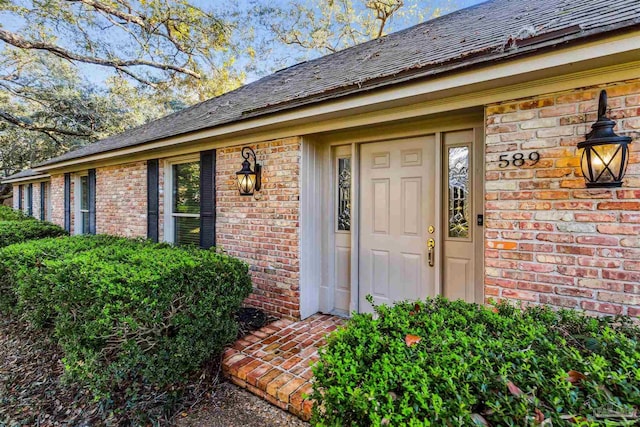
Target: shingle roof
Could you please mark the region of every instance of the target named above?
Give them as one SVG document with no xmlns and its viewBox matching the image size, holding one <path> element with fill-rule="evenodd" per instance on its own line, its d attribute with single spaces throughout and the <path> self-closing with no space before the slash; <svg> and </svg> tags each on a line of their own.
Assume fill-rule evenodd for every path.
<svg viewBox="0 0 640 427">
<path fill-rule="evenodd" d="M 426 22 L 373 41 L 367 42 L 324 57 L 292 66 L 225 94 L 42 163 L 41 166 L 123 148 L 238 121 L 313 102 L 317 102 L 415 78 L 438 74 L 468 65 L 509 58 L 528 48 L 573 40 L 640 25 L 640 0 L 528 0 L 492 0 Z"/>
<path fill-rule="evenodd" d="M 37 172 L 31 169 L 26 169 L 24 170 L 16 173 L 12 175 L 6 177 L 1 180 L 0 182 L 5 182 L 5 181 L 18 179 L 35 177 L 43 175 L 41 172 Z"/>
</svg>

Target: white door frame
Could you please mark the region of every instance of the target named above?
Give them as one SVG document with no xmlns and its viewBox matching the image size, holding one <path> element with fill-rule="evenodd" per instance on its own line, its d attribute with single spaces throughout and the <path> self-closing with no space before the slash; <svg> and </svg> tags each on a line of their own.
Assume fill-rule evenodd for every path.
<svg viewBox="0 0 640 427">
<path fill-rule="evenodd" d="M 313 150 L 303 149 L 302 163 L 304 168 L 310 168 L 310 159 L 313 158 L 313 172 L 315 178 L 310 177 L 311 170 L 302 173 L 300 226 L 301 230 L 301 273 L 300 284 L 301 314 L 302 319 L 318 311 L 331 312 L 330 301 L 324 294 L 333 295 L 334 290 L 331 281 L 334 274 L 332 262 L 333 234 L 333 225 L 332 216 L 335 211 L 333 192 L 335 188 L 332 154 L 332 147 L 342 145 L 350 145 L 352 152 L 352 170 L 351 284 L 350 311 L 359 311 L 359 257 L 360 173 L 360 147 L 362 143 L 386 141 L 418 136 L 435 135 L 437 161 L 434 182 L 438 207 L 435 220 L 438 227 L 442 227 L 443 221 L 442 179 L 443 173 L 442 154 L 442 133 L 471 128 L 478 128 L 479 136 L 483 130 L 483 120 L 475 113 L 460 116 L 443 125 L 441 120 L 385 127 L 384 131 L 373 128 L 363 131 L 323 135 L 303 138 L 303 146 L 313 146 Z M 436 241 L 435 291 L 437 295 L 442 294 L 442 266 L 440 262 L 443 252 L 442 230 L 438 231 Z M 481 259 L 478 266 L 481 270 L 477 276 L 477 281 L 483 281 L 484 260 Z M 484 138 L 477 138 L 478 144 L 484 144 Z M 478 194 L 479 199 L 484 201 L 484 187 L 483 194 Z M 476 288 L 484 289 L 481 283 Z"/>
<path fill-rule="evenodd" d="M 360 143 L 351 143 L 352 164 L 351 203 L 352 212 L 351 223 L 351 281 L 350 304 L 350 312 L 360 312 L 359 305 L 359 253 L 360 247 L 359 243 L 360 229 L 360 184 L 359 186 L 361 174 L 360 167 L 361 163 L 360 156 Z"/>
</svg>

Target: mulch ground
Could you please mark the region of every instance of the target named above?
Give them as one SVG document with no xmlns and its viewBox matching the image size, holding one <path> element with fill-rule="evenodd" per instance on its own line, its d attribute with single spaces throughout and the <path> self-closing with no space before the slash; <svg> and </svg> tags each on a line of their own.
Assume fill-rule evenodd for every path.
<svg viewBox="0 0 640 427">
<path fill-rule="evenodd" d="M 116 400 L 108 405 L 93 401 L 92 397 L 86 390 L 73 384 L 65 384 L 61 379 L 63 369 L 61 349 L 44 332 L 31 329 L 25 322 L 0 315 L 0 426 L 65 426 L 132 425 L 130 414 L 116 409 L 124 406 Z M 138 404 L 138 409 L 153 416 L 156 425 L 174 425 L 211 426 L 296 425 L 297 420 L 265 402 L 255 400 L 245 392 L 223 382 L 218 359 L 206 364 L 200 372 L 195 373 L 180 389 L 182 397 L 178 403 L 168 401 L 171 389 L 150 391 Z M 238 315 L 241 336 L 274 320 L 258 310 L 243 310 Z M 255 414 L 265 414 L 262 424 L 255 424 L 260 418 Z M 241 410 L 243 400 L 245 411 Z M 233 424 L 244 420 L 241 424 Z"/>
<path fill-rule="evenodd" d="M 88 393 L 79 388 L 69 384 L 62 384 L 59 379 L 63 369 L 61 359 L 63 355 L 59 347 L 40 331 L 31 330 L 26 323 L 10 318 L 0 317 L 0 425 L 86 425 L 97 418 L 99 408 L 91 404 L 91 398 Z"/>
<path fill-rule="evenodd" d="M 302 421 L 293 415 L 285 412 L 243 389 L 240 388 L 229 382 L 222 382 L 213 389 L 211 398 L 203 399 L 200 403 L 189 410 L 181 413 L 176 420 L 177 427 L 309 427 L 308 423 Z"/>
</svg>

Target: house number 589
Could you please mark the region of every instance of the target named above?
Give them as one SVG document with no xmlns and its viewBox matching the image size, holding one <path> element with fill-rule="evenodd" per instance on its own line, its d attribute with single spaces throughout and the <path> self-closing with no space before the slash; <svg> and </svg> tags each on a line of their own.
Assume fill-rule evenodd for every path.
<svg viewBox="0 0 640 427">
<path fill-rule="evenodd" d="M 533 166 L 540 160 L 540 156 L 538 152 L 534 151 L 534 152 L 529 153 L 528 159 L 525 159 L 524 153 L 513 153 L 510 159 L 508 154 L 503 154 L 499 156 L 499 168 L 505 168 L 511 165 L 518 167 L 525 166 L 526 160 L 530 161 L 529 166 Z"/>
</svg>

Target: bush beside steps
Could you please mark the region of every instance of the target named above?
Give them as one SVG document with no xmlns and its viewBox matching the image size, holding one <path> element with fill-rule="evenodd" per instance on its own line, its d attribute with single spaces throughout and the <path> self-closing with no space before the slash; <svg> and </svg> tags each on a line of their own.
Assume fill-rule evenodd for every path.
<svg viewBox="0 0 640 427">
<path fill-rule="evenodd" d="M 376 315 L 355 313 L 346 326 L 331 335 L 325 348 L 321 349 L 320 362 L 314 367 L 315 385 L 312 398 L 316 400 L 314 423 L 319 426 L 628 426 L 639 424 L 640 390 L 640 329 L 625 317 L 594 318 L 572 311 L 533 307 L 524 310 L 505 304 L 489 307 L 438 298 L 424 301 L 374 307 Z"/>
<path fill-rule="evenodd" d="M 238 329 L 232 315 L 252 290 L 247 264 L 215 251 L 176 247 L 144 241 L 104 236 L 73 236 L 29 241 L 0 249 L 0 309 L 26 318 L 34 327 L 50 331 L 64 351 L 65 378 L 88 386 L 96 398 L 108 405 L 116 396 L 126 396 L 128 407 L 134 406 L 143 390 L 175 384 L 199 367 L 235 338 Z"/>
</svg>

